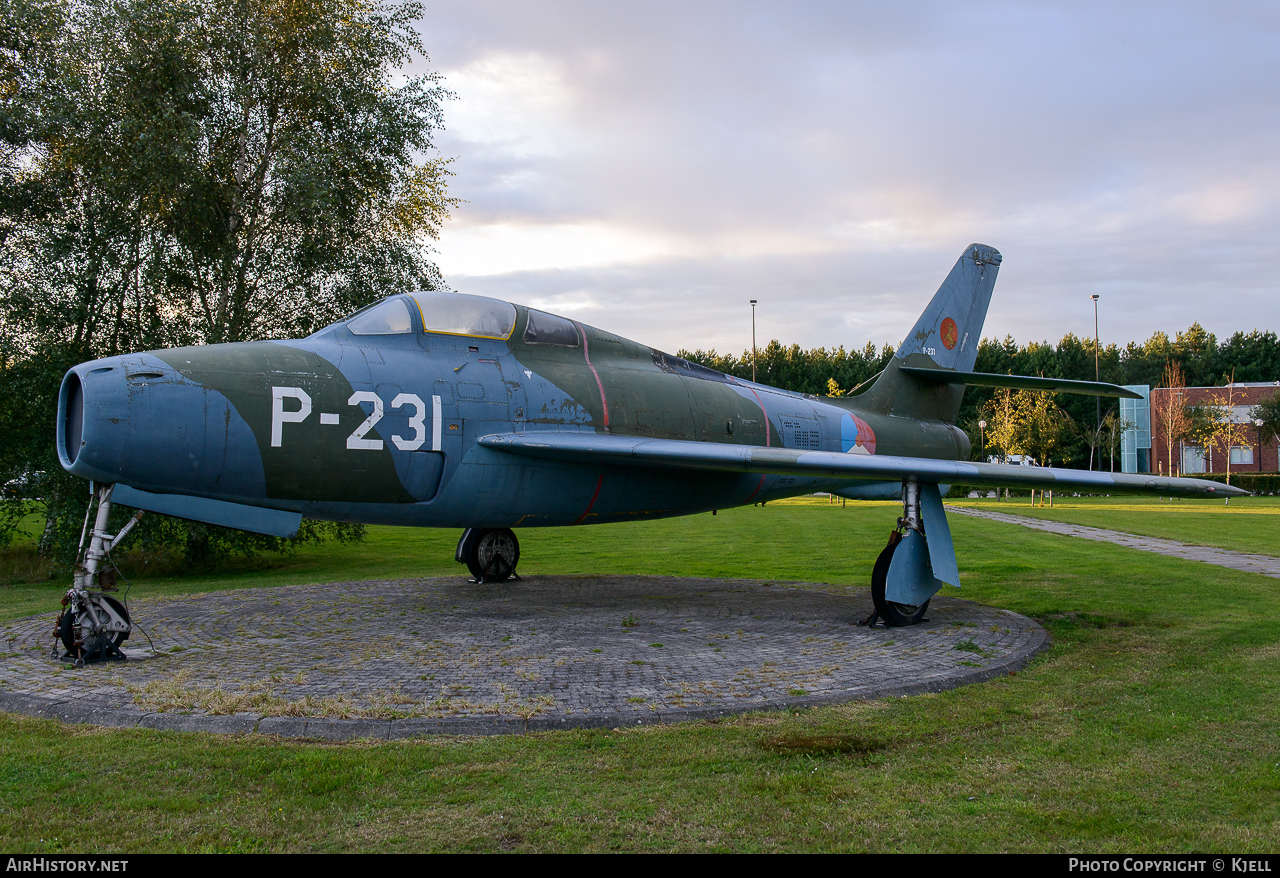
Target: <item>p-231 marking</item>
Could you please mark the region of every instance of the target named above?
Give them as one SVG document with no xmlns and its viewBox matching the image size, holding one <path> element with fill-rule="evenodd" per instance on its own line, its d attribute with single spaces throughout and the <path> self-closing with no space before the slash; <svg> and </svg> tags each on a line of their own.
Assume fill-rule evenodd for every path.
<svg viewBox="0 0 1280 878">
<path fill-rule="evenodd" d="M 272 401 L 271 447 L 281 447 L 284 423 L 301 423 L 310 416 L 312 409 L 311 397 L 301 388 L 272 386 Z M 347 450 L 383 450 L 383 440 L 365 438 L 385 413 L 383 400 L 373 391 L 355 391 L 348 400 L 348 405 L 358 406 L 364 403 L 371 403 L 374 409 L 346 440 Z M 408 421 L 414 432 L 411 438 L 405 438 L 393 433 L 391 440 L 400 451 L 415 451 L 420 449 L 427 440 L 425 403 L 417 394 L 400 393 L 390 402 L 393 410 L 412 404 L 415 411 Z M 440 451 L 441 396 L 432 395 L 432 451 Z M 320 413 L 321 424 L 335 424 L 339 423 L 338 414 Z M 283 403 L 287 399 L 296 399 L 300 406 L 295 410 L 286 410 Z"/>
</svg>

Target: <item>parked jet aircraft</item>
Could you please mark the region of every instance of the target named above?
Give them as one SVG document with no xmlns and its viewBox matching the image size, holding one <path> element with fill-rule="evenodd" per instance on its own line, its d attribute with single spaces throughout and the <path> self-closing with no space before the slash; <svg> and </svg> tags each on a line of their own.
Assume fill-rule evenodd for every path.
<svg viewBox="0 0 1280 878">
<path fill-rule="evenodd" d="M 64 468 L 97 484 L 98 512 L 57 632 L 71 657 L 92 660 L 113 653 L 131 626 L 124 606 L 99 590 L 103 555 L 125 535 L 106 533 L 110 503 L 259 532 L 289 535 L 301 518 L 465 529 L 456 553 L 480 582 L 514 576 L 520 555 L 514 528 L 578 525 L 688 515 L 820 491 L 852 498 L 902 498 L 905 512 L 871 574 L 875 613 L 889 625 L 914 624 L 942 584 L 959 585 L 959 573 L 938 484 L 1193 496 L 1230 496 L 1246 492 L 1207 481 L 968 462 L 971 443 L 955 422 L 966 384 L 1114 395 L 1135 395 L 1117 385 L 971 372 L 1001 257 L 991 246 L 971 245 L 964 252 L 884 370 L 848 397 L 819 398 L 738 379 L 570 319 L 489 298 L 438 291 L 391 296 L 304 339 L 213 345 L 124 355 L 80 364 L 65 375 L 59 402 L 57 443 Z"/>
</svg>

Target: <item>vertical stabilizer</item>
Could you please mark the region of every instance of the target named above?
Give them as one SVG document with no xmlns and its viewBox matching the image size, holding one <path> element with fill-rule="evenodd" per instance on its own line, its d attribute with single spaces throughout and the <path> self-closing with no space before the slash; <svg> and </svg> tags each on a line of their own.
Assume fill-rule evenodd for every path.
<svg viewBox="0 0 1280 878">
<path fill-rule="evenodd" d="M 914 353 L 929 356 L 933 366 L 971 372 L 976 361 L 977 348 L 1002 256 L 992 247 L 975 244 L 969 246 L 957 262 L 896 353 L 896 359 L 904 360 Z"/>
<path fill-rule="evenodd" d="M 905 416 L 954 422 L 964 391 L 963 385 L 924 384 L 899 371 L 900 366 L 917 366 L 972 371 L 983 326 L 1002 256 L 995 248 L 974 243 L 964 251 L 875 384 L 857 398 L 859 408 Z"/>
</svg>

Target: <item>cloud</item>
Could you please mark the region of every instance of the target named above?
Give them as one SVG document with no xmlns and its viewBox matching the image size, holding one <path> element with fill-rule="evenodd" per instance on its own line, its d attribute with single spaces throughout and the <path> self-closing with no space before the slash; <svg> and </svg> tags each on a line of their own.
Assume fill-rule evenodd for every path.
<svg viewBox="0 0 1280 878">
<path fill-rule="evenodd" d="M 1280 16 L 1267 5 L 954 3 L 950 4 L 554 3 L 428 2 L 421 28 L 432 62 L 459 97 L 448 105 L 441 150 L 457 158 L 452 193 L 466 200 L 439 240 L 440 263 L 453 286 L 520 301 L 565 302 L 580 317 L 658 346 L 741 349 L 746 298 L 759 297 L 773 336 L 811 346 L 897 341 L 966 243 L 995 244 L 1006 256 L 986 332 L 1028 339 L 1092 333 L 1091 292 L 1102 295 L 1103 335 L 1122 342 L 1200 322 L 1217 333 L 1276 327 L 1277 222 L 1280 218 L 1280 117 L 1272 110 L 1280 66 Z"/>
</svg>

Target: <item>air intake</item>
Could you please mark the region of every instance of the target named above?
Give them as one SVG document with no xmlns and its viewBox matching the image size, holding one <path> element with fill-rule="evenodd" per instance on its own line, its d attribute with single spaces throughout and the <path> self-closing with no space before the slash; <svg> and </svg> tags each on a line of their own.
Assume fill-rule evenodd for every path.
<svg viewBox="0 0 1280 878">
<path fill-rule="evenodd" d="M 71 371 L 67 377 L 62 388 L 63 406 L 60 428 L 63 457 L 69 465 L 74 463 L 82 446 L 82 439 L 84 416 L 84 407 L 82 383 L 78 375 Z"/>
</svg>

